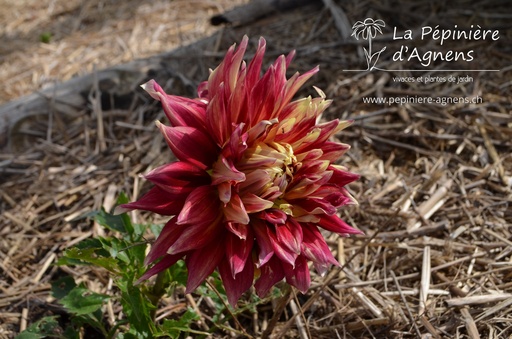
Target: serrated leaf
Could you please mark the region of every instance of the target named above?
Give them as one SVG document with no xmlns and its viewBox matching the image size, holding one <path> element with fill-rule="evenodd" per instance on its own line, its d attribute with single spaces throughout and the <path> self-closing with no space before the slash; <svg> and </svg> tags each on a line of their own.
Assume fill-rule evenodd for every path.
<svg viewBox="0 0 512 339">
<path fill-rule="evenodd" d="M 72 323 L 78 328 L 82 328 L 86 325 L 88 325 L 93 329 L 97 330 L 99 335 L 99 333 L 107 333 L 103 323 L 103 314 L 100 308 L 93 312 L 85 314 L 75 314 L 72 318 Z"/>
<path fill-rule="evenodd" d="M 107 295 L 95 293 L 82 286 L 77 286 L 71 290 L 68 294 L 59 301 L 68 311 L 77 315 L 82 315 L 92 313 L 100 309 L 102 306 L 110 297 Z"/>
<path fill-rule="evenodd" d="M 82 260 L 73 259 L 65 257 L 60 257 L 55 264 L 58 266 L 74 266 L 85 265 L 89 265 L 91 264 L 81 261 Z"/>
<path fill-rule="evenodd" d="M 66 328 L 66 329 L 64 332 L 64 338 L 69 339 L 80 339 L 80 334 L 78 330 L 70 326 Z"/>
<path fill-rule="evenodd" d="M 150 224 L 149 227 L 151 231 L 155 236 L 156 237 L 158 237 L 161 232 L 162 228 L 163 230 L 164 225 L 156 224 Z"/>
<path fill-rule="evenodd" d="M 129 199 L 125 193 L 121 191 L 118 197 L 117 202 L 118 205 L 122 204 L 126 204 L 129 203 Z"/>
<path fill-rule="evenodd" d="M 109 239 L 101 238 L 100 240 L 104 249 L 109 252 L 109 255 L 113 258 L 118 259 L 128 264 L 132 262 L 126 252 L 130 246 L 127 242 L 116 238 Z"/>
<path fill-rule="evenodd" d="M 169 336 L 172 338 L 178 338 L 181 332 L 192 333 L 204 335 L 210 335 L 210 333 L 206 332 L 199 331 L 191 329 L 191 324 L 195 321 L 201 319 L 195 312 L 189 309 L 177 320 L 171 319 L 165 319 L 161 327 L 163 332 L 160 336 Z"/>
<path fill-rule="evenodd" d="M 145 298 L 138 287 L 134 286 L 130 282 L 126 282 L 126 284 L 119 284 L 121 291 L 121 302 L 123 306 L 123 310 L 127 315 L 129 322 L 136 330 L 146 338 L 156 331 L 155 325 L 150 315 L 150 310 L 151 306 L 149 301 Z"/>
<path fill-rule="evenodd" d="M 174 264 L 168 270 L 171 276 L 171 281 L 179 285 L 185 286 L 187 282 L 188 277 L 188 273 L 187 269 L 183 260 L 180 260 Z"/>
<path fill-rule="evenodd" d="M 129 333 L 129 332 L 127 333 L 121 333 L 116 336 L 116 339 L 142 339 L 145 337 L 143 337 L 139 334 Z"/>
<path fill-rule="evenodd" d="M 92 248 L 97 249 L 102 247 L 102 245 L 101 241 L 97 238 L 87 238 L 80 242 L 75 246 L 74 247 L 81 249 L 85 249 Z"/>
<path fill-rule="evenodd" d="M 51 283 L 52 289 L 52 294 L 56 299 L 60 299 L 68 295 L 71 290 L 77 286 L 72 276 L 65 276 Z"/>
<path fill-rule="evenodd" d="M 16 336 L 15 339 L 39 339 L 44 338 L 47 336 L 34 332 L 29 332 L 29 330 L 27 329 Z"/>
<path fill-rule="evenodd" d="M 106 228 L 116 232 L 125 233 L 131 235 L 133 234 L 133 228 L 127 214 L 115 215 L 110 214 L 103 210 L 102 210 L 94 216 L 94 220 Z"/>
<path fill-rule="evenodd" d="M 97 252 L 98 249 L 92 248 L 83 249 L 75 248 L 70 248 L 65 253 L 65 257 L 72 259 L 79 260 L 84 262 L 102 267 L 114 273 L 118 273 L 119 271 L 118 265 L 116 259 L 108 257 L 98 257 Z"/>
<path fill-rule="evenodd" d="M 139 240 L 146 230 L 148 228 L 147 225 L 143 224 L 133 224 L 134 234 L 134 239 L 135 239 Z"/>
<path fill-rule="evenodd" d="M 37 321 L 31 325 L 24 331 L 14 338 L 19 339 L 35 339 L 44 338 L 50 335 L 55 334 L 55 329 L 59 328 L 59 324 L 57 320 L 57 316 L 49 316 L 41 319 Z"/>
</svg>

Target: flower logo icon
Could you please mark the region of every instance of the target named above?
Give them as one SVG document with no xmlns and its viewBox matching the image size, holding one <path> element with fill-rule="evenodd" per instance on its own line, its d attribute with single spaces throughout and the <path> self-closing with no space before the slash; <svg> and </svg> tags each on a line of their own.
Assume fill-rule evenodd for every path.
<svg viewBox="0 0 512 339">
<path fill-rule="evenodd" d="M 363 47 L 365 55 L 367 62 L 367 70 L 371 70 L 374 69 L 380 55 L 387 47 L 383 47 L 380 51 L 378 51 L 372 54 L 372 39 L 376 38 L 377 32 L 383 35 L 381 27 L 385 27 L 384 21 L 380 19 L 374 20 L 371 18 L 367 18 L 363 21 L 357 21 L 352 27 L 353 32 L 352 34 L 358 41 L 360 37 L 365 40 L 368 40 L 369 45 L 368 50 Z"/>
</svg>

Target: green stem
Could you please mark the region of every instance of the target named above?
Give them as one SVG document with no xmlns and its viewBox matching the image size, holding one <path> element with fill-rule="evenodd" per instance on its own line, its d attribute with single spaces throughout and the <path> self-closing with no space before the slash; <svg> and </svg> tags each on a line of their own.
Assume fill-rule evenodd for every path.
<svg viewBox="0 0 512 339">
<path fill-rule="evenodd" d="M 158 273 L 156 279 L 155 283 L 153 287 L 147 294 L 148 298 L 155 307 L 150 314 L 152 319 L 155 320 L 156 316 L 157 307 L 159 302 L 161 298 L 164 294 L 167 287 L 168 287 L 169 281 L 167 277 L 167 269 Z"/>
</svg>

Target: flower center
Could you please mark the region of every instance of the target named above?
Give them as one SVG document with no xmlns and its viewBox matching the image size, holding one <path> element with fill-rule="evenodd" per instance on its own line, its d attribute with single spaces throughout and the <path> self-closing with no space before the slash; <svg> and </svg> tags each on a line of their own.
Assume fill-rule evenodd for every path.
<svg viewBox="0 0 512 339">
<path fill-rule="evenodd" d="M 246 175 L 246 181 L 240 183 L 240 190 L 242 194 L 244 191 L 253 193 L 266 200 L 273 201 L 284 193 L 288 185 L 291 181 L 297 165 L 297 160 L 294 154 L 291 145 L 284 143 L 271 142 L 267 143 L 261 142 L 252 147 L 247 149 L 240 160 L 236 165 L 237 169 Z M 258 184 L 254 185 L 255 181 Z"/>
<path fill-rule="evenodd" d="M 288 144 L 280 144 L 272 141 L 272 144 L 267 146 L 274 150 L 270 154 L 275 156 L 276 162 L 273 166 L 268 169 L 271 179 L 275 186 L 279 187 L 280 193 L 284 193 L 289 182 L 292 180 L 295 169 L 295 165 L 297 161 L 296 157 L 294 156 L 292 147 Z"/>
</svg>

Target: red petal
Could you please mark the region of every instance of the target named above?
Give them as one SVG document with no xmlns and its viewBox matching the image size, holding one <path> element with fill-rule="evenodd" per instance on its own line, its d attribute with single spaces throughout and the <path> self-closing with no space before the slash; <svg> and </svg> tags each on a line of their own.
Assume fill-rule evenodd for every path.
<svg viewBox="0 0 512 339">
<path fill-rule="evenodd" d="M 243 56 L 248 44 L 248 37 L 244 36 L 238 48 L 235 53 L 235 43 L 228 50 L 223 60 L 219 65 L 210 75 L 208 81 L 208 98 L 212 98 L 215 94 L 221 83 L 227 84 L 228 88 L 232 88 L 236 82 L 237 76 Z M 202 92 L 204 93 L 205 88 L 202 88 Z"/>
<path fill-rule="evenodd" d="M 253 243 L 254 239 L 251 233 L 246 239 L 241 239 L 233 234 L 229 232 L 227 237 L 226 252 L 226 258 L 229 262 L 233 278 L 239 273 L 243 270 L 245 263 L 252 252 Z"/>
<path fill-rule="evenodd" d="M 271 66 L 251 90 L 249 97 L 247 117 L 250 121 L 248 126 L 251 127 L 263 120 L 269 120 L 273 118 L 271 115 L 274 110 L 277 95 L 275 85 L 275 68 Z"/>
<path fill-rule="evenodd" d="M 216 93 L 211 99 L 208 105 L 206 112 L 209 133 L 220 147 L 223 147 L 228 140 L 230 135 L 232 134 L 233 127 L 231 117 L 226 107 L 225 83 L 220 83 L 216 89 Z"/>
<path fill-rule="evenodd" d="M 247 133 L 247 142 L 252 145 L 255 141 L 261 137 L 263 137 L 268 130 L 270 126 L 274 125 L 278 123 L 278 119 L 274 119 L 270 120 L 264 120 L 260 121 L 251 128 Z"/>
<path fill-rule="evenodd" d="M 273 256 L 265 265 L 261 266 L 260 271 L 260 276 L 254 285 L 258 296 L 262 298 L 266 295 L 273 286 L 284 278 L 285 274 L 281 263 L 279 259 Z"/>
<path fill-rule="evenodd" d="M 297 73 L 292 76 L 286 83 L 283 88 L 283 92 L 279 98 L 278 105 L 280 111 L 287 105 L 288 105 L 293 97 L 299 89 L 303 86 L 306 81 L 319 71 L 319 67 L 317 65 L 316 67 L 305 73 L 301 75 Z M 290 61 L 293 56 L 294 55 L 290 55 Z M 282 116 L 283 119 L 286 116 Z M 287 63 L 289 62 L 287 59 Z"/>
<path fill-rule="evenodd" d="M 233 277 L 231 273 L 230 266 L 227 260 L 222 261 L 219 266 L 219 271 L 225 288 L 228 301 L 232 307 L 236 306 L 238 300 L 244 292 L 248 290 L 252 286 L 254 277 L 254 266 L 252 260 L 248 259 L 245 264 L 243 270 L 234 277 Z"/>
<path fill-rule="evenodd" d="M 266 42 L 264 38 L 260 38 L 258 43 L 258 47 L 255 55 L 249 64 L 247 69 L 246 80 L 246 84 L 248 88 L 252 88 L 256 83 L 260 77 L 261 72 L 261 68 L 266 47 Z"/>
<path fill-rule="evenodd" d="M 209 222 L 217 218 L 220 212 L 220 205 L 215 189 L 211 186 L 201 186 L 193 190 L 188 196 L 178 217 L 177 222 L 179 224 L 192 224 Z"/>
<path fill-rule="evenodd" d="M 307 198 L 305 199 L 299 199 L 295 201 L 291 201 L 289 202 L 295 206 L 299 206 L 306 211 L 311 214 L 327 214 L 331 215 L 335 213 L 336 209 L 327 199 L 323 198 Z"/>
<path fill-rule="evenodd" d="M 336 161 L 347 152 L 350 148 L 350 146 L 346 144 L 328 141 L 326 141 L 322 146 L 321 148 L 323 152 L 321 159 L 325 160 L 329 160 L 330 162 L 334 162 Z"/>
<path fill-rule="evenodd" d="M 191 127 L 184 127 L 180 126 L 176 127 L 169 127 L 157 122 L 157 124 L 165 138 L 170 149 L 178 159 L 189 162 L 201 169 L 205 170 L 211 167 L 212 164 L 217 158 L 218 149 L 211 138 L 198 129 Z"/>
<path fill-rule="evenodd" d="M 334 120 L 315 126 L 315 127 L 320 129 L 320 134 L 314 142 L 310 143 L 305 143 L 293 150 L 299 153 L 306 152 L 316 148 L 320 148 L 332 135 L 337 132 L 338 128 L 341 128 L 340 125 L 343 126 L 343 123 L 340 123 L 339 120 Z"/>
<path fill-rule="evenodd" d="M 222 155 L 213 165 L 213 170 L 211 175 L 212 179 L 212 184 L 215 185 L 225 182 L 235 183 L 240 182 L 245 180 L 245 173 L 238 171 L 231 160 L 227 159 Z"/>
<path fill-rule="evenodd" d="M 213 271 L 217 267 L 224 255 L 224 248 L 223 244 L 216 241 L 214 241 L 207 246 L 197 250 L 192 251 L 188 256 L 187 254 L 186 262 L 188 270 L 188 275 L 186 293 L 189 293 L 196 289 Z"/>
<path fill-rule="evenodd" d="M 255 266 L 259 267 L 263 265 L 269 261 L 272 256 L 273 256 L 274 252 L 271 240 L 267 232 L 268 227 L 265 222 L 258 220 L 253 220 L 251 223 L 259 250 L 258 257 L 258 262 Z"/>
<path fill-rule="evenodd" d="M 295 261 L 298 255 L 298 253 L 294 251 L 288 249 L 288 247 L 283 245 L 277 238 L 277 237 L 267 226 L 267 231 L 268 237 L 270 240 L 274 253 L 283 261 L 293 267 L 295 265 Z"/>
<path fill-rule="evenodd" d="M 182 253 L 177 255 L 165 255 L 159 262 L 149 269 L 137 280 L 135 284 L 137 284 L 166 269 L 170 267 L 175 264 L 178 260 L 182 258 L 183 257 Z"/>
<path fill-rule="evenodd" d="M 248 37 L 244 36 L 237 50 L 234 54 L 231 60 L 225 65 L 228 66 L 224 75 L 226 82 L 229 86 L 230 93 L 234 91 L 235 87 L 237 86 L 237 82 L 239 75 L 239 73 L 243 59 L 248 43 Z"/>
<path fill-rule="evenodd" d="M 225 205 L 231 200 L 232 190 L 232 184 L 228 182 L 224 182 L 217 185 L 218 195 L 220 201 Z"/>
<path fill-rule="evenodd" d="M 232 158 L 234 162 L 238 162 L 243 155 L 243 153 L 247 148 L 248 133 L 242 133 L 246 123 L 239 123 L 231 135 L 229 143 L 229 147 L 224 149 L 226 158 Z"/>
<path fill-rule="evenodd" d="M 226 205 L 224 208 L 224 214 L 227 222 L 235 222 L 243 224 L 249 224 L 250 219 L 245 208 L 241 199 L 237 194 L 233 194 L 230 201 Z"/>
<path fill-rule="evenodd" d="M 271 180 L 269 173 L 263 169 L 257 169 L 250 172 L 246 173 L 246 180 L 238 185 L 239 190 L 241 195 L 245 194 L 250 193 L 260 196 L 265 190 L 267 185 Z"/>
<path fill-rule="evenodd" d="M 246 101 L 246 88 L 245 83 L 246 69 L 242 68 L 239 72 L 237 82 L 237 86 L 231 90 L 227 104 L 227 109 L 231 117 L 231 121 L 234 125 L 238 125 L 243 124 L 246 119 L 245 114 L 247 102 Z M 245 67 L 244 62 L 241 67 Z"/>
<path fill-rule="evenodd" d="M 285 274 L 287 283 L 295 287 L 303 293 L 306 293 L 309 288 L 311 282 L 310 278 L 310 274 L 306 258 L 301 255 L 296 259 L 294 268 L 286 263 L 283 263 L 283 267 Z"/>
<path fill-rule="evenodd" d="M 221 234 L 224 229 L 220 221 L 220 217 L 210 222 L 189 224 L 183 225 L 184 226 L 179 237 L 173 245 L 168 250 L 169 255 L 187 251 L 204 247 L 208 243 L 216 241 L 217 237 Z"/>
<path fill-rule="evenodd" d="M 245 224 L 241 224 L 237 223 L 227 222 L 226 224 L 226 228 L 240 239 L 247 239 L 247 237 L 249 233 L 249 229 L 247 225 Z"/>
<path fill-rule="evenodd" d="M 176 241 L 179 237 L 184 227 L 183 225 L 176 225 L 176 217 L 172 217 L 166 224 L 161 231 L 156 240 L 152 245 L 150 250 L 145 259 L 145 263 L 146 265 L 166 255 L 168 250 Z"/>
<path fill-rule="evenodd" d="M 354 234 L 364 234 L 363 232 L 352 227 L 347 224 L 341 219 L 336 215 L 326 215 L 319 218 L 322 219 L 318 222 L 318 226 L 319 226 L 327 230 L 341 235 Z"/>
<path fill-rule="evenodd" d="M 286 221 L 288 217 L 286 213 L 285 213 L 281 210 L 277 209 L 273 208 L 275 209 L 269 209 L 261 213 L 260 216 L 267 221 L 272 224 L 284 224 Z"/>
<path fill-rule="evenodd" d="M 357 174 L 349 172 L 339 168 L 339 166 L 335 166 L 331 165 L 328 168 L 329 171 L 333 171 L 333 174 L 329 182 L 337 186 L 338 187 L 342 187 L 354 181 L 358 180 L 360 176 Z"/>
<path fill-rule="evenodd" d="M 303 228 L 304 239 L 302 245 L 302 252 L 305 257 L 313 262 L 318 272 L 322 275 L 325 273 L 330 264 L 333 264 L 339 266 L 339 264 L 333 256 L 330 250 L 323 237 L 316 226 L 312 225 L 305 224 Z"/>
<path fill-rule="evenodd" d="M 323 198 L 327 201 L 332 205 L 337 208 L 351 203 L 353 201 L 352 200 L 341 192 L 336 192 L 334 193 L 329 195 Z"/>
<path fill-rule="evenodd" d="M 194 127 L 205 131 L 205 115 L 206 105 L 203 101 L 176 96 L 166 94 L 162 88 L 153 80 L 152 80 L 141 86 L 155 99 L 161 101 L 165 113 L 171 123 L 172 126 L 185 126 Z"/>
<path fill-rule="evenodd" d="M 164 165 L 153 170 L 144 176 L 148 180 L 159 186 L 163 189 L 171 193 L 181 193 L 186 192 L 190 193 L 195 187 L 209 184 L 210 180 L 209 176 L 207 172 L 187 162 L 178 161 L 176 162 Z"/>
<path fill-rule="evenodd" d="M 117 206 L 114 213 L 118 214 L 137 209 L 149 211 L 163 215 L 177 215 L 181 210 L 188 192 L 184 192 L 177 194 L 170 193 L 157 186 L 155 186 L 137 201 Z"/>
<path fill-rule="evenodd" d="M 241 199 L 248 214 L 262 211 L 271 208 L 274 204 L 272 201 L 266 200 L 256 195 L 251 193 L 247 193 L 241 197 Z"/>
<path fill-rule="evenodd" d="M 276 224 L 275 226 L 277 239 L 282 246 L 295 253 L 299 254 L 301 250 L 301 246 L 303 238 L 302 228 L 300 224 L 296 222 L 291 218 L 288 218 L 285 224 Z"/>
</svg>

